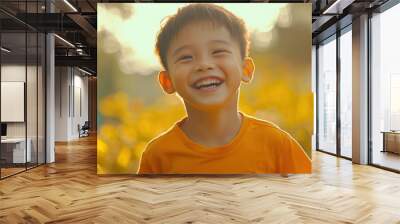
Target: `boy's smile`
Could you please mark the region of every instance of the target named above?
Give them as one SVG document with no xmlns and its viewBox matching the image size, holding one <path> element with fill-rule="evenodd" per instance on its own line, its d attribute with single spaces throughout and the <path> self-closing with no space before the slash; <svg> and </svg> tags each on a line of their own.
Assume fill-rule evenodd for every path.
<svg viewBox="0 0 400 224">
<path fill-rule="evenodd" d="M 194 88 L 203 92 L 211 92 L 216 90 L 220 85 L 224 83 L 224 80 L 221 78 L 213 76 L 210 76 L 206 77 L 200 78 L 194 82 L 191 86 Z"/>
<path fill-rule="evenodd" d="M 243 59 L 240 52 L 239 44 L 231 35 L 225 27 L 205 21 L 201 22 L 192 22 L 183 27 L 173 40 L 167 52 L 167 63 L 168 71 L 160 72 L 160 82 L 166 92 L 170 93 L 177 92 L 183 99 L 186 105 L 199 109 L 218 108 L 233 100 L 237 101 L 238 94 L 238 90 L 242 81 L 249 81 L 253 72 L 253 66 L 251 70 L 244 68 L 250 64 L 244 62 L 250 58 Z M 250 71 L 249 74 L 244 74 L 244 71 Z"/>
</svg>

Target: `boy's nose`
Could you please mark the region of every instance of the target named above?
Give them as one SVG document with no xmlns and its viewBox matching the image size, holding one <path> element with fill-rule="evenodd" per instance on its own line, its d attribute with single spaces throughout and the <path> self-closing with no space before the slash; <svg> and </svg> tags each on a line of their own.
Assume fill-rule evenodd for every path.
<svg viewBox="0 0 400 224">
<path fill-rule="evenodd" d="M 210 70 L 214 68 L 214 63 L 207 57 L 201 57 L 203 58 L 199 58 L 196 69 L 196 71 L 203 71 Z"/>
</svg>

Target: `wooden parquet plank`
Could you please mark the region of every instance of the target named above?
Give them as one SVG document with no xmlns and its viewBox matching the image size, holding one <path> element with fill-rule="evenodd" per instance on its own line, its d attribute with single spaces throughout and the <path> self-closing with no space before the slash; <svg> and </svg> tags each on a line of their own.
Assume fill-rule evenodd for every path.
<svg viewBox="0 0 400 224">
<path fill-rule="evenodd" d="M 7 179 L 0 181 L 0 223 L 158 223 L 375 223 L 400 223 L 400 175 L 368 166 L 355 165 L 348 161 L 317 152 L 313 156 L 313 175 L 296 175 L 283 178 L 278 175 L 178 176 L 139 177 L 133 176 L 97 176 L 96 171 L 96 138 L 90 137 L 66 144 L 56 144 L 56 163 L 36 168 Z"/>
</svg>

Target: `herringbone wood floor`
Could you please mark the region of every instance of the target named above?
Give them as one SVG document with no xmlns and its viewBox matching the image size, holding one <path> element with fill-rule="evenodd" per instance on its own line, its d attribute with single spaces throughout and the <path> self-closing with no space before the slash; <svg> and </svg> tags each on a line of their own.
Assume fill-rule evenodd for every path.
<svg viewBox="0 0 400 224">
<path fill-rule="evenodd" d="M 251 176 L 247 175 L 231 176 L 189 176 L 185 177 L 169 176 L 147 177 L 121 176 L 96 176 L 96 140 L 92 137 L 68 144 L 57 145 L 56 150 L 57 163 L 40 167 L 7 179 L 0 181 L 0 223 L 178 223 L 386 223 L 400 223 L 400 175 L 382 170 L 373 167 L 354 165 L 349 161 L 321 153 L 314 153 L 313 158 L 313 175 L 297 175 L 286 178 L 274 175 Z"/>
</svg>

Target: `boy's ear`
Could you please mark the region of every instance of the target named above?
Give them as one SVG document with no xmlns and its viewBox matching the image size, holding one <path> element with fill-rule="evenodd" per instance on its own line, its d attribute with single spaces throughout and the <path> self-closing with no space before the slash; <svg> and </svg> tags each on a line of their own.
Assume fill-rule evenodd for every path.
<svg viewBox="0 0 400 224">
<path fill-rule="evenodd" d="M 254 62 L 253 62 L 252 58 L 248 57 L 247 56 L 244 60 L 243 65 L 243 72 L 242 81 L 246 82 L 247 83 L 251 81 L 253 77 L 255 68 Z"/>
<path fill-rule="evenodd" d="M 171 94 L 175 92 L 175 90 L 173 86 L 172 82 L 167 71 L 160 71 L 158 75 L 159 82 L 161 86 L 166 93 Z"/>
</svg>

